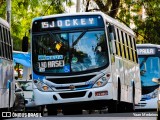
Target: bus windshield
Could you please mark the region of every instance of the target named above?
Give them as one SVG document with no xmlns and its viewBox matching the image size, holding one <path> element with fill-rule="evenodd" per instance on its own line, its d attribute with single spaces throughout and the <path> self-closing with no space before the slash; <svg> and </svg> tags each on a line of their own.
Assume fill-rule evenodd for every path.
<svg viewBox="0 0 160 120">
<path fill-rule="evenodd" d="M 152 78 L 160 78 L 160 71 L 159 73 L 160 69 L 160 61 L 158 57 L 143 56 L 142 58 L 142 56 L 140 57 L 139 58 L 141 73 L 142 87 L 153 86 L 157 85 L 157 83 L 153 82 L 152 83 Z"/>
<path fill-rule="evenodd" d="M 33 65 L 34 71 L 42 73 L 70 73 L 79 72 L 96 69 L 97 68 L 103 67 L 107 65 L 109 61 L 108 58 L 108 53 L 104 30 L 100 29 L 96 30 L 88 31 L 87 30 L 72 32 L 62 32 L 60 33 L 48 32 L 36 34 L 33 35 L 33 44 L 32 48 L 33 52 Z"/>
</svg>

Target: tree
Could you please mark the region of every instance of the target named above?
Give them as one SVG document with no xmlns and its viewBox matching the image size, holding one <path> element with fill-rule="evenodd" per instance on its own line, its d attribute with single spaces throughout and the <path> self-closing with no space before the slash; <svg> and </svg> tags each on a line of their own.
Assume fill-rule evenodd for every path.
<svg viewBox="0 0 160 120">
<path fill-rule="evenodd" d="M 29 32 L 32 20 L 35 17 L 46 15 L 48 15 L 62 13 L 64 12 L 64 9 L 63 4 L 66 0 L 12 0 L 11 25 L 11 33 L 13 40 L 13 44 L 14 50 L 21 50 L 21 44 L 23 36 L 25 36 L 25 33 L 28 37 L 29 36 Z M 0 0 L 0 17 L 4 18 L 5 20 L 6 12 L 6 3 L 4 0 Z M 69 0 L 66 1 L 68 2 L 67 3 L 71 1 Z M 69 5 L 71 4 L 70 2 Z"/>
<path fill-rule="evenodd" d="M 14 47 L 15 50 L 21 50 L 21 44 L 18 43 L 21 42 L 24 35 L 27 34 L 25 35 L 29 36 L 29 32 L 32 20 L 35 17 L 46 15 L 49 15 L 58 13 L 62 13 L 64 10 L 63 6 L 62 5 L 63 0 L 29 0 L 16 0 L 12 2 L 12 35 Z"/>
<path fill-rule="evenodd" d="M 114 18 L 117 14 L 118 12 L 118 10 L 120 6 L 120 0 L 93 0 L 98 6 L 99 9 L 103 12 Z M 86 11 L 86 12 L 90 11 L 88 7 L 89 7 L 89 4 L 91 0 L 87 0 Z M 94 8 L 93 9 L 94 11 Z"/>
<path fill-rule="evenodd" d="M 136 32 L 141 33 L 142 33 L 143 37 L 142 39 L 138 34 L 139 40 L 139 42 L 142 43 L 153 43 L 160 44 L 160 11 L 159 13 L 160 9 L 160 0 L 151 0 L 153 1 L 147 0 L 142 0 L 140 3 L 144 8 L 146 11 L 146 16 L 145 20 L 141 21 L 140 24 L 137 24 L 137 28 L 135 30 Z"/>
<path fill-rule="evenodd" d="M 6 2 L 5 4 L 4 0 L 0 0 L 0 17 L 5 18 L 6 8 Z"/>
<path fill-rule="evenodd" d="M 87 0 L 86 9 L 86 11 L 89 11 L 89 7 L 90 1 L 95 1 L 98 6 L 99 10 L 105 13 L 114 18 L 120 19 L 118 20 L 122 22 L 127 26 L 132 28 L 136 34 L 138 39 L 137 42 L 138 43 L 155 43 L 160 44 L 160 16 L 160 0 L 151 0 L 153 1 L 147 0 Z M 142 10 L 145 10 L 146 12 L 146 18 L 141 18 L 143 17 Z M 134 24 L 134 27 L 131 26 L 133 26 Z M 93 9 L 94 11 L 94 8 Z"/>
<path fill-rule="evenodd" d="M 4 0 L 0 0 L 0 7 L 4 2 Z"/>
</svg>

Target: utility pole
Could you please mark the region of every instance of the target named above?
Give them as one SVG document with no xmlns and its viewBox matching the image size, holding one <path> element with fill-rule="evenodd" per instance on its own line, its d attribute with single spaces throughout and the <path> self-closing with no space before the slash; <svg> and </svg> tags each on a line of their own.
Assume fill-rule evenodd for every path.
<svg viewBox="0 0 160 120">
<path fill-rule="evenodd" d="M 6 0 L 7 8 L 6 6 L 7 17 L 7 21 L 11 27 L 11 0 Z"/>
<path fill-rule="evenodd" d="M 77 0 L 76 8 L 76 12 L 80 12 L 80 4 L 81 0 Z"/>
</svg>

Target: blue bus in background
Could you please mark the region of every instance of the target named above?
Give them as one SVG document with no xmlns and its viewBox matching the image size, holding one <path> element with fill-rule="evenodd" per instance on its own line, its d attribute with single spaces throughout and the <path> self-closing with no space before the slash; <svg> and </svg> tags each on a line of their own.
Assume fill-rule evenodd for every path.
<svg viewBox="0 0 160 120">
<path fill-rule="evenodd" d="M 158 91 L 158 84 L 152 81 L 152 78 L 160 78 L 160 45 L 152 44 L 137 44 L 137 51 L 139 60 L 140 70 L 141 77 L 142 91 L 142 98 L 140 102 L 136 107 L 136 109 L 157 109 Z"/>
</svg>

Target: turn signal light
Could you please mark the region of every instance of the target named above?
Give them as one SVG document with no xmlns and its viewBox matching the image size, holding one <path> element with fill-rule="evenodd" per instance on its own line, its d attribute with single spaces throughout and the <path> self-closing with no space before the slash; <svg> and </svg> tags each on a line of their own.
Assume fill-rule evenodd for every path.
<svg viewBox="0 0 160 120">
<path fill-rule="evenodd" d="M 43 90 L 46 91 L 48 90 L 48 86 L 43 86 Z"/>
</svg>

